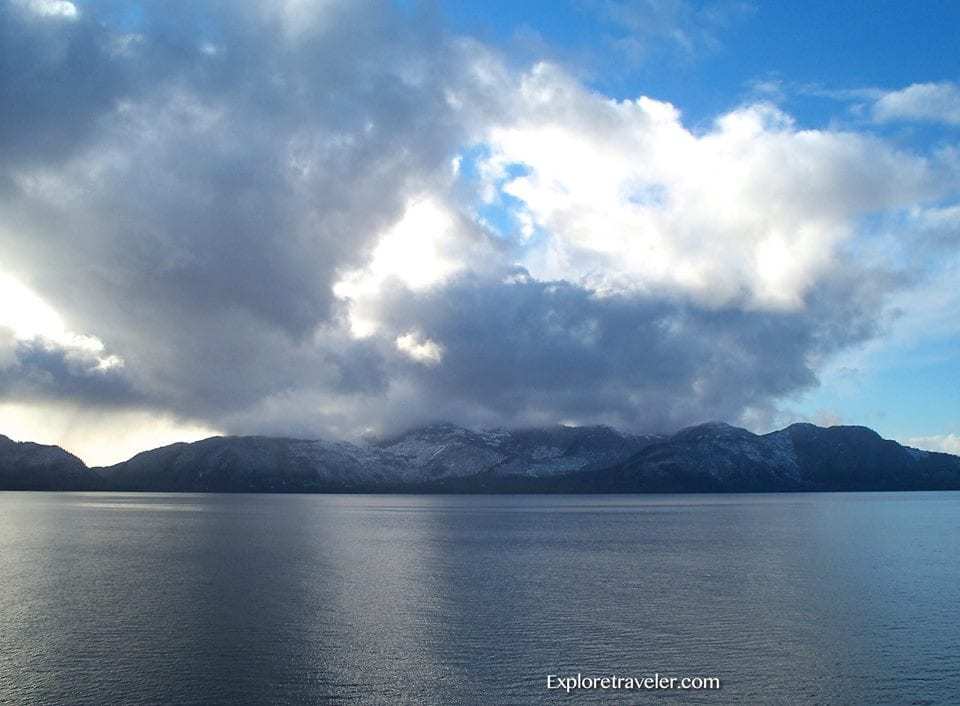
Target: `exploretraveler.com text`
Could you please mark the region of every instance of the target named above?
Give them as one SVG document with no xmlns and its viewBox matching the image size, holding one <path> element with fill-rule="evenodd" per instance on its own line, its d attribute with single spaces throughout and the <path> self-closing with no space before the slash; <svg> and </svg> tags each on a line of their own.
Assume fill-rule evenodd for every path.
<svg viewBox="0 0 960 706">
<path fill-rule="evenodd" d="M 715 690 L 721 688 L 720 678 L 714 677 L 695 676 L 691 677 L 671 677 L 657 673 L 645 676 L 621 676 L 617 675 L 601 676 L 586 676 L 579 673 L 575 675 L 563 675 L 551 674 L 547 676 L 547 690 L 562 690 L 568 693 L 579 690 L 622 690 L 627 691 L 650 690 Z"/>
</svg>

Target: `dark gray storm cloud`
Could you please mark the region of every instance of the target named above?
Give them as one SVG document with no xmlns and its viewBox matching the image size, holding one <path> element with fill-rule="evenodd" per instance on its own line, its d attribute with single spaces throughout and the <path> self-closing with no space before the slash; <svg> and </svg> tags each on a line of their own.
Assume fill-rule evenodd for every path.
<svg viewBox="0 0 960 706">
<path fill-rule="evenodd" d="M 604 422 L 627 428 L 668 430 L 707 419 L 737 419 L 747 407 L 765 413 L 772 399 L 817 385 L 815 363 L 820 358 L 873 335 L 876 322 L 865 312 L 878 304 L 877 294 L 855 278 L 839 276 L 826 285 L 810 310 L 802 312 L 748 311 L 730 308 L 712 309 L 679 299 L 642 296 L 603 296 L 566 282 L 542 282 L 516 275 L 496 280 L 465 276 L 446 287 L 421 294 L 399 291 L 386 308 L 390 328 L 398 333 L 415 327 L 444 346 L 443 364 L 432 368 L 410 364 L 404 373 L 417 378 L 416 388 L 424 390 L 423 420 L 441 416 L 471 423 L 531 424 L 559 418 L 580 422 Z M 845 300 L 857 303 L 839 308 L 834 302 Z"/>
<path fill-rule="evenodd" d="M 0 340 L 0 346 L 7 349 L 0 359 L 0 398 L 33 401 L 44 401 L 68 399 L 76 403 L 107 407 L 120 407 L 144 402 L 142 397 L 124 376 L 122 367 L 102 367 L 98 356 L 88 351 L 66 348 L 47 341 L 36 339 L 27 341 Z"/>
<path fill-rule="evenodd" d="M 40 17 L 25 3 L 4 2 L 0 7 L 0 116 L 0 147 L 5 165 L 28 163 L 58 163 L 92 135 L 99 117 L 111 107 L 112 102 L 133 89 L 131 67 L 112 59 L 105 33 L 92 18 L 85 17 L 74 20 Z"/>
</svg>

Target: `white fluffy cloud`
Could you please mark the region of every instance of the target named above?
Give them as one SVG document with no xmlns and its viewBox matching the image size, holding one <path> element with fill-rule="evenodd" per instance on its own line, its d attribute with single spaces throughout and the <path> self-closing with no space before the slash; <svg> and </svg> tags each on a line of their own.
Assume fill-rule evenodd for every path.
<svg viewBox="0 0 960 706">
<path fill-rule="evenodd" d="M 921 83 L 913 84 L 903 89 L 886 93 L 877 100 L 873 107 L 873 118 L 880 122 L 897 121 L 914 121 L 939 122 L 954 125 L 960 125 L 960 87 L 956 83 L 944 81 L 936 83 Z"/>
<path fill-rule="evenodd" d="M 20 0 L 20 4 L 39 16 L 46 17 L 68 19 L 75 19 L 78 15 L 77 7 L 73 3 L 66 0 Z"/>
<path fill-rule="evenodd" d="M 397 348 L 408 355 L 413 359 L 427 365 L 435 365 L 441 363 L 443 356 L 443 348 L 435 342 L 429 339 L 423 339 L 415 332 L 411 332 L 397 337 L 396 342 Z"/>
<path fill-rule="evenodd" d="M 483 164 L 488 200 L 507 195 L 519 201 L 517 217 L 543 233 L 523 262 L 536 277 L 581 282 L 600 291 L 686 293 L 707 304 L 786 309 L 801 307 L 808 292 L 834 263 L 836 248 L 856 235 L 859 217 L 937 197 L 945 189 L 940 176 L 924 158 L 902 152 L 870 136 L 846 132 L 799 129 L 788 115 L 769 104 L 748 105 L 720 117 L 708 131 L 698 134 L 685 127 L 674 106 L 648 98 L 619 102 L 591 92 L 553 66 L 541 64 L 520 79 L 512 117 L 489 132 L 490 155 Z"/>
<path fill-rule="evenodd" d="M 428 196 L 410 200 L 400 219 L 380 234 L 367 263 L 363 267 L 346 272 L 333 286 L 333 292 L 340 299 L 348 302 L 351 331 L 356 337 L 366 337 L 376 332 L 378 325 L 376 308 L 383 290 L 393 282 L 417 291 L 442 283 L 467 265 L 458 249 L 463 242 L 455 214 Z"/>
</svg>

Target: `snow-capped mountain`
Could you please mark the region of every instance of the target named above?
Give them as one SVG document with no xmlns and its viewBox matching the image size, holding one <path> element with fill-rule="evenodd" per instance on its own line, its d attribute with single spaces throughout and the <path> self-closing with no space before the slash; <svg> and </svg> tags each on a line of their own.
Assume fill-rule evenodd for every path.
<svg viewBox="0 0 960 706">
<path fill-rule="evenodd" d="M 541 477 L 604 467 L 623 460 L 662 437 L 625 435 L 606 427 L 565 427 L 520 431 L 496 430 L 477 432 L 445 423 L 416 429 L 397 436 L 358 443 L 264 437 L 216 437 L 189 444 L 177 444 L 141 453 L 124 462 L 100 471 L 115 487 L 135 490 L 311 491 L 420 485 L 446 479 L 484 475 Z"/>
<path fill-rule="evenodd" d="M 636 435 L 624 434 L 605 426 L 576 427 L 560 426 L 547 428 L 514 430 L 498 429 L 475 432 L 450 424 L 437 424 L 413 430 L 393 438 L 371 442 L 374 447 L 409 464 L 423 477 L 430 479 L 490 474 L 497 476 L 523 476 L 540 477 L 601 468 L 623 460 L 650 444 L 666 438 L 658 435 Z"/>
<path fill-rule="evenodd" d="M 863 427 L 841 426 L 826 428 L 801 423 L 762 436 L 718 422 L 687 428 L 671 436 L 625 434 L 607 427 L 553 427 L 540 429 L 475 431 L 448 424 L 427 425 L 393 437 L 354 443 L 269 437 L 216 437 L 193 443 L 182 443 L 143 452 L 123 463 L 91 471 L 78 459 L 59 448 L 15 443 L 0 436 L 0 489 L 89 489 L 246 492 L 607 492 L 712 492 L 960 489 L 960 457 L 904 447 Z"/>
<path fill-rule="evenodd" d="M 763 492 L 802 491 L 960 489 L 960 457 L 910 448 L 882 438 L 873 430 L 856 426 L 819 427 L 811 424 L 797 424 L 762 436 L 724 424 L 712 423 L 684 429 L 663 442 L 648 446 L 626 461 L 594 474 L 575 474 L 566 484 L 569 489 L 597 489 L 607 492 Z"/>
</svg>

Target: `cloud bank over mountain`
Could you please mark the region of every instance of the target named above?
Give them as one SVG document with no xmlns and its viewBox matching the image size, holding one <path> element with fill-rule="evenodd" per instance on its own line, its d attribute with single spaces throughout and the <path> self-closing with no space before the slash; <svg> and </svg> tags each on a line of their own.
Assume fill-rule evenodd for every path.
<svg viewBox="0 0 960 706">
<path fill-rule="evenodd" d="M 221 432 L 352 437 L 441 419 L 483 426 L 604 422 L 635 431 L 665 431 L 713 418 L 763 426 L 791 396 L 817 385 L 819 371 L 832 356 L 877 335 L 887 325 L 893 299 L 927 277 L 927 264 L 884 255 L 874 223 L 895 217 L 899 247 L 931 242 L 931 223 L 940 224 L 934 250 L 954 242 L 959 160 L 956 149 L 910 150 L 865 129 L 806 128 L 781 108 L 765 102 L 736 105 L 707 125 L 687 125 L 679 108 L 650 96 L 619 100 L 600 93 L 563 66 L 544 62 L 519 66 L 486 44 L 450 32 L 438 11 L 383 2 L 138 4 L 34 2 L 0 4 L 0 274 L 12 279 L 0 309 L 0 395 L 10 423 L 48 413 L 97 434 L 156 425 L 158 434 Z M 926 115 L 913 105 L 924 97 L 911 88 L 877 102 L 878 119 Z M 97 456 L 96 463 L 111 460 L 104 441 Z"/>
</svg>

